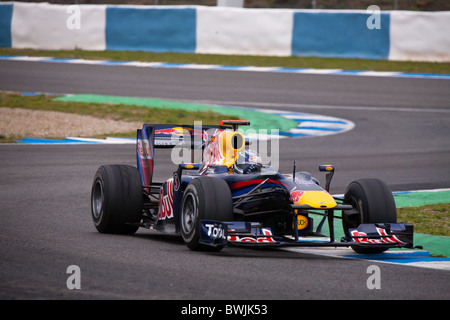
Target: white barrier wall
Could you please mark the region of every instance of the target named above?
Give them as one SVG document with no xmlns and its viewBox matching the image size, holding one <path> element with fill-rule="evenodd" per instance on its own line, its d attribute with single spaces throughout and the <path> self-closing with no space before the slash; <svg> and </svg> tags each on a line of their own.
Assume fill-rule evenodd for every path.
<svg viewBox="0 0 450 320">
<path fill-rule="evenodd" d="M 390 11 L 390 47 L 389 60 L 422 61 L 442 61 L 440 62 L 450 61 L 450 12 L 421 12 L 399 11 Z"/>
<path fill-rule="evenodd" d="M 430 12 L 384 11 L 374 13 L 361 10 L 302 10 L 280 9 L 255 9 L 197 6 L 120 6 L 98 5 L 54 5 L 45 3 L 0 2 L 0 46 L 4 47 L 52 50 L 138 50 L 158 52 L 176 52 L 209 54 L 324 57 L 450 62 L 450 12 Z M 379 22 L 379 28 L 368 28 L 368 20 Z"/>
<path fill-rule="evenodd" d="M 292 31 L 293 23 L 293 11 L 287 10 L 254 9 L 232 8 L 220 9 L 213 7 L 197 7 L 197 44 L 196 53 L 210 53 L 248 55 L 291 56 Z"/>
<path fill-rule="evenodd" d="M 20 48 L 43 49 L 52 50 L 72 50 L 76 49 L 93 50 L 105 50 L 106 46 L 105 37 L 106 6 L 98 5 L 80 5 L 76 6 L 58 5 L 53 5 L 46 3 L 23 3 L 15 2 L 11 23 L 11 28 L 12 48 Z"/>
</svg>

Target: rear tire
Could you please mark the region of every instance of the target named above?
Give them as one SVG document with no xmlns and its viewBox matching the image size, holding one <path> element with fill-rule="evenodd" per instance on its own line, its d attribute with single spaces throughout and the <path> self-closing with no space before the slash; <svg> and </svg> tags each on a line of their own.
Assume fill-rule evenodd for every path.
<svg viewBox="0 0 450 320">
<path fill-rule="evenodd" d="M 348 215 L 349 212 L 343 212 L 343 225 L 345 236 L 350 237 L 348 228 L 356 228 L 361 224 L 366 223 L 370 224 L 375 223 L 397 223 L 397 214 L 394 197 L 385 182 L 377 179 L 362 179 L 350 183 L 344 195 L 344 201 L 352 206 L 356 209 L 357 213 Z M 386 251 L 390 247 L 373 247 L 353 246 L 352 249 L 358 253 L 380 253 Z"/>
<path fill-rule="evenodd" d="M 106 165 L 100 167 L 95 174 L 91 191 L 91 212 L 93 221 L 96 228 L 100 233 L 127 234 L 133 234 L 137 231 L 139 227 L 131 224 L 137 224 L 140 222 L 142 213 L 142 185 L 139 172 L 135 167 L 123 165 Z"/>
<path fill-rule="evenodd" d="M 182 237 L 186 245 L 192 250 L 219 251 L 224 247 L 219 245 L 215 247 L 200 244 L 200 220 L 231 221 L 233 217 L 232 197 L 230 189 L 227 183 L 222 179 L 211 177 L 199 177 L 192 180 L 187 187 L 184 193 L 182 201 L 181 218 L 181 229 Z"/>
</svg>

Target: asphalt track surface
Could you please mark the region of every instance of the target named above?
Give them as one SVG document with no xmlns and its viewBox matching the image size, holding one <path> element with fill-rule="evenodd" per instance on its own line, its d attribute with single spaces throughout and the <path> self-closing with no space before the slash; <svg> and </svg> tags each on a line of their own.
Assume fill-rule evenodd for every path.
<svg viewBox="0 0 450 320">
<path fill-rule="evenodd" d="M 0 299 L 255 299 L 450 299 L 450 273 L 446 271 L 380 263 L 381 289 L 367 289 L 369 261 L 341 259 L 280 250 L 257 250 L 226 248 L 219 253 L 201 253 L 189 251 L 179 238 L 143 230 L 132 236 L 103 235 L 96 232 L 90 217 L 90 190 L 93 176 L 100 165 L 111 163 L 135 165 L 134 145 L 33 146 L 29 145 L 1 145 L 0 150 L 0 201 L 1 205 L 0 236 Z M 291 172 L 293 160 L 297 160 L 297 169 L 311 172 L 323 182 L 323 177 L 317 171 L 319 163 L 333 163 L 337 168 L 331 192 L 342 193 L 348 183 L 359 178 L 371 177 L 384 179 L 393 191 L 450 187 L 450 80 L 399 79 L 372 77 L 279 74 L 250 72 L 150 69 L 131 67 L 91 66 L 25 62 L 0 61 L 0 90 L 63 93 L 87 93 L 147 97 L 248 106 L 329 115 L 354 121 L 356 128 L 346 133 L 323 137 L 284 140 L 280 142 L 280 171 Z M 69 276 L 66 272 L 69 265 L 79 265 L 81 272 L 81 290 L 69 290 L 65 284 Z M 168 151 L 162 151 L 156 160 L 157 179 L 164 179 L 174 168 L 167 163 Z"/>
</svg>

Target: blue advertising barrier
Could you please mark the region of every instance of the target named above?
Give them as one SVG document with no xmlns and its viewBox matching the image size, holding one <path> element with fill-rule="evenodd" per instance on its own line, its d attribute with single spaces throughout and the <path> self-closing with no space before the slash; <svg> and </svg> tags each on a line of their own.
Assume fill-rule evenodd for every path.
<svg viewBox="0 0 450 320">
<path fill-rule="evenodd" d="M 11 35 L 11 23 L 13 11 L 13 4 L 3 4 L 1 5 L 0 6 L 0 47 L 10 47 L 12 46 Z"/>
<path fill-rule="evenodd" d="M 146 9 L 106 7 L 106 28 L 105 33 L 107 50 L 122 50 L 162 52 L 171 52 L 194 53 L 196 48 L 196 9 Z"/>
<path fill-rule="evenodd" d="M 46 50 L 115 50 L 217 54 L 244 54 L 285 56 L 353 58 L 387 60 L 450 62 L 450 39 L 445 31 L 450 29 L 450 11 L 436 12 L 341 10 L 252 9 L 200 6 L 124 6 L 102 5 L 54 5 L 47 3 L 0 2 L 0 47 L 13 48 L 28 48 Z"/>
<path fill-rule="evenodd" d="M 318 12 L 295 12 L 294 15 L 292 45 L 292 55 L 299 56 L 334 57 L 351 58 L 355 57 L 369 59 L 388 59 L 389 54 L 390 40 L 389 34 L 390 26 L 390 19 L 389 14 L 380 14 L 380 29 L 369 29 L 366 24 L 371 14 L 363 13 L 338 13 L 326 12 L 322 13 Z"/>
</svg>

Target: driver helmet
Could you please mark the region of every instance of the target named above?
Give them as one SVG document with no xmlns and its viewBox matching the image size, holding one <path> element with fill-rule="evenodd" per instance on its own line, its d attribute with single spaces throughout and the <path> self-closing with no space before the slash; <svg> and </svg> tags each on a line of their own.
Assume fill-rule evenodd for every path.
<svg viewBox="0 0 450 320">
<path fill-rule="evenodd" d="M 244 174 L 256 172 L 260 172 L 262 167 L 262 163 L 260 155 L 256 151 L 245 149 L 236 154 L 236 160 L 234 166 L 235 172 Z"/>
</svg>

